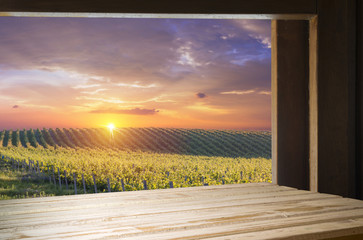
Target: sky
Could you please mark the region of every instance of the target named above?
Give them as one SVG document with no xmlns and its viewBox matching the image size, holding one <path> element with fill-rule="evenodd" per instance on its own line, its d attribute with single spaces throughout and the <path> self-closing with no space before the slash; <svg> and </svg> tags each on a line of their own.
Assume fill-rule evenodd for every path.
<svg viewBox="0 0 363 240">
<path fill-rule="evenodd" d="M 58 18 L 0 17 L 0 129 L 47 128 L 77 128 L 100 127 L 113 123 L 118 127 L 157 127 L 223 129 L 268 130 L 271 128 L 271 77 L 270 20 L 153 19 L 91 18 Z"/>
</svg>

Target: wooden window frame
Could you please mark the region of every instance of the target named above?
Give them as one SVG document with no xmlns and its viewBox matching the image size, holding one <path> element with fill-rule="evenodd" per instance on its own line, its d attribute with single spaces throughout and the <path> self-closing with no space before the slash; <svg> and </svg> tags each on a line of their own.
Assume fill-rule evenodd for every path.
<svg viewBox="0 0 363 240">
<path fill-rule="evenodd" d="M 358 192 L 362 192 L 363 175 L 357 167 L 363 165 L 355 149 L 357 142 L 355 135 L 356 117 L 356 100 L 355 96 L 356 72 L 357 57 L 355 53 L 357 44 L 355 40 L 356 29 L 355 14 L 356 1 L 336 0 L 168 0 L 109 0 L 97 1 L 65 0 L 61 1 L 33 0 L 0 0 L 0 16 L 36 16 L 109 17 L 150 17 L 161 18 L 165 17 L 186 18 L 227 18 L 272 19 L 272 137 L 273 183 L 350 197 L 361 197 Z M 296 111 L 286 103 L 286 98 L 302 107 L 302 111 Z M 288 67 L 291 59 L 296 59 L 296 55 L 302 57 L 302 61 L 296 63 L 299 67 Z M 294 53 L 294 45 L 303 44 L 299 54 Z M 297 77 L 298 84 L 292 84 L 291 77 Z M 280 43 L 285 41 L 287 47 Z M 302 117 L 295 121 L 297 115 Z M 292 32 L 289 36 L 287 29 Z M 290 24 L 296 24 L 296 28 Z"/>
</svg>

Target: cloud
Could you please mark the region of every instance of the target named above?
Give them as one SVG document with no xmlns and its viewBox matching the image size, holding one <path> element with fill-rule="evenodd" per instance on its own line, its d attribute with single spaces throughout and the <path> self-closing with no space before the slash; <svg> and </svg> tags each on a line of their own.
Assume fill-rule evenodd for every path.
<svg viewBox="0 0 363 240">
<path fill-rule="evenodd" d="M 220 108 L 211 105 L 207 105 L 203 103 L 197 103 L 192 105 L 186 106 L 186 108 L 193 110 L 195 110 L 199 112 L 201 111 L 205 113 L 214 114 L 218 115 L 223 114 L 221 115 L 229 113 L 229 111 L 228 109 Z"/>
<path fill-rule="evenodd" d="M 220 94 L 228 94 L 243 95 L 248 94 L 255 93 L 255 90 L 251 90 L 239 91 L 234 90 L 234 91 L 221 92 Z"/>
<path fill-rule="evenodd" d="M 101 89 L 97 89 L 93 91 L 82 91 L 81 93 L 85 94 L 94 95 L 99 93 L 100 92 L 108 90 L 109 89 L 103 89 L 105 88 Z"/>
<path fill-rule="evenodd" d="M 111 114 L 123 114 L 140 115 L 153 115 L 159 112 L 159 110 L 153 109 L 149 109 L 135 108 L 133 109 L 100 109 L 91 111 L 90 113 L 94 113 Z"/>
<path fill-rule="evenodd" d="M 115 98 L 108 98 L 94 97 L 80 96 L 82 97 L 77 97 L 74 99 L 79 100 L 86 100 L 94 102 L 100 102 L 116 104 L 121 104 L 125 103 L 125 101 Z"/>
<path fill-rule="evenodd" d="M 258 92 L 258 94 L 265 95 L 271 95 L 271 91 L 262 91 Z"/>
<path fill-rule="evenodd" d="M 56 86 L 56 85 L 38 82 L 29 81 L 15 84 L 8 83 L 4 84 L 0 87 L 0 95 L 6 97 L 10 98 L 17 102 L 22 102 L 22 106 L 32 107 L 32 108 L 47 106 L 50 108 L 57 108 L 60 110 L 66 108 L 75 104 L 75 98 L 79 95 L 79 91 L 67 86 Z"/>
<path fill-rule="evenodd" d="M 139 85 L 137 82 L 135 83 L 130 84 L 126 83 L 117 83 L 116 86 L 124 87 L 135 88 L 152 88 L 156 87 L 156 84 L 143 85 Z"/>
<path fill-rule="evenodd" d="M 208 96 L 204 93 L 199 92 L 195 94 L 197 98 L 204 98 Z"/>
<path fill-rule="evenodd" d="M 242 28 L 242 29 L 246 30 L 249 36 L 257 40 L 267 48 L 271 48 L 271 33 L 270 28 L 271 30 L 271 25 L 270 21 L 253 21 L 247 20 L 243 19 L 245 20 L 234 20 L 236 24 Z"/>
<path fill-rule="evenodd" d="M 13 109 L 18 108 L 20 107 L 18 105 L 14 105 L 12 108 L 15 108 Z"/>
<path fill-rule="evenodd" d="M 99 84 L 91 84 L 87 85 L 77 85 L 71 88 L 78 89 L 84 89 L 98 87 L 101 85 Z"/>
</svg>

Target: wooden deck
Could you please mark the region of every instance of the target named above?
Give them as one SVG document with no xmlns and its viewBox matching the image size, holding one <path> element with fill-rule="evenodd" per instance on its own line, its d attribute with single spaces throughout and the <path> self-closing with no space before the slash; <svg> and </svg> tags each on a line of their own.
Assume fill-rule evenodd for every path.
<svg viewBox="0 0 363 240">
<path fill-rule="evenodd" d="M 7 239 L 114 239 L 257 239 L 363 239 L 363 201 L 348 199 L 332 195 L 308 192 L 266 183 L 257 184 L 241 184 L 185 188 L 95 194 L 0 201 L 0 239 Z"/>
</svg>

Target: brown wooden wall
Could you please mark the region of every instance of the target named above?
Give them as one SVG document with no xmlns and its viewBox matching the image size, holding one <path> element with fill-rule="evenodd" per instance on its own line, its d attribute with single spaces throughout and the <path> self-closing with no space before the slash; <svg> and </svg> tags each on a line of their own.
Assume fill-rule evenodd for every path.
<svg viewBox="0 0 363 240">
<path fill-rule="evenodd" d="M 318 45 L 317 49 L 318 57 L 318 78 L 317 82 L 318 92 L 318 191 L 320 192 L 337 194 L 348 197 L 356 197 L 357 190 L 356 173 L 356 140 L 355 142 L 356 128 L 355 88 L 356 80 L 356 18 L 355 1 L 335 0 L 318 0 Z"/>
</svg>

